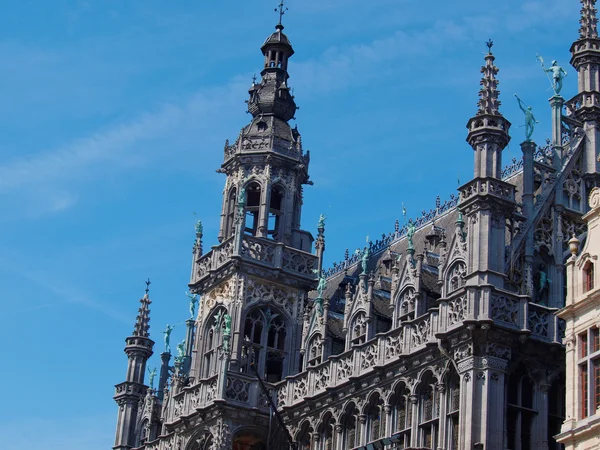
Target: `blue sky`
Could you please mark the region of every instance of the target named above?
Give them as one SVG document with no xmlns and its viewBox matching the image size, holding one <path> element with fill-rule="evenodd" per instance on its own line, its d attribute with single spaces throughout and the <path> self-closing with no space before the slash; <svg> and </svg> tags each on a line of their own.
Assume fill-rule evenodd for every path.
<svg viewBox="0 0 600 450">
<path fill-rule="evenodd" d="M 28 448 L 101 450 L 112 447 L 116 415 L 112 386 L 125 378 L 124 339 L 131 331 L 146 277 L 152 279 L 152 330 L 160 352 L 163 325 L 185 319 L 195 217 L 204 222 L 205 248 L 216 242 L 224 176 L 217 174 L 225 138 L 233 140 L 249 119 L 244 106 L 252 75 L 261 71 L 260 46 L 276 25 L 275 0 L 200 2 L 196 0 L 5 1 L 0 16 L 0 196 L 0 338 L 5 343 L 0 383 L 4 388 L 0 428 L 4 450 Z M 536 52 L 556 60 L 569 71 L 562 94 L 569 99 L 576 91 L 576 74 L 568 64 L 570 43 L 577 38 L 579 3 L 561 0 L 420 2 L 404 0 L 291 0 L 283 23 L 296 51 L 289 68 L 299 110 L 296 122 L 312 157 L 310 170 L 315 186 L 307 187 L 302 225 L 313 232 L 320 212 L 328 215 L 326 265 L 343 258 L 344 249 L 361 246 L 367 233 L 374 239 L 392 230 L 404 204 L 413 218 L 456 191 L 458 173 L 463 183 L 471 177 L 473 152 L 465 141 L 467 120 L 475 113 L 486 39 L 495 40 L 503 113 L 513 124 L 513 139 L 504 155 L 505 164 L 520 154 L 523 118 L 512 95 L 516 92 L 532 106 L 540 123 L 533 137 L 541 145 L 550 134 L 549 85 L 535 58 Z M 173 332 L 177 340 L 183 337 L 182 327 Z"/>
</svg>

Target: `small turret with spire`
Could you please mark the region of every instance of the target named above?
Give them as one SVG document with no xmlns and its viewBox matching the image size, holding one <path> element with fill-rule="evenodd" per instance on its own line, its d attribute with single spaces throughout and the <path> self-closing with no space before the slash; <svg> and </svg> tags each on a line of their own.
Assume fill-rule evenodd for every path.
<svg viewBox="0 0 600 450">
<path fill-rule="evenodd" d="M 128 363 L 126 381 L 117 385 L 114 398 L 119 406 L 116 436 L 114 450 L 125 450 L 135 447 L 139 438 L 136 434 L 136 420 L 140 402 L 146 394 L 147 388 L 144 383 L 147 361 L 153 353 L 154 342 L 150 339 L 149 334 L 150 311 L 149 306 L 151 302 L 149 295 L 150 280 L 148 279 L 144 296 L 140 300 L 140 306 L 132 335 L 126 338 L 126 345 L 124 350 L 128 357 Z"/>
<path fill-rule="evenodd" d="M 474 177 L 492 177 L 500 179 L 502 170 L 501 153 L 511 139 L 508 133 L 511 123 L 503 117 L 499 110 L 500 105 L 497 75 L 499 70 L 495 65 L 495 58 L 492 52 L 493 43 L 491 39 L 486 44 L 489 50 L 485 56 L 485 64 L 481 67 L 482 78 L 480 82 L 481 87 L 479 91 L 478 111 L 474 117 L 470 119 L 467 125 L 469 132 L 467 138 L 468 143 L 472 146 L 475 152 Z"/>
</svg>

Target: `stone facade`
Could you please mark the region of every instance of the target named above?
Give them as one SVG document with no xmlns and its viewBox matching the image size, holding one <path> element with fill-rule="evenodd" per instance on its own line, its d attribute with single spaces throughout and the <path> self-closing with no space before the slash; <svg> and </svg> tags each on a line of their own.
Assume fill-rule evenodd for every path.
<svg viewBox="0 0 600 450">
<path fill-rule="evenodd" d="M 588 235 L 580 253 L 579 248 L 580 242 L 574 235 L 570 242 L 572 254 L 567 263 L 567 293 L 566 306 L 558 313 L 566 322 L 566 418 L 557 441 L 564 444 L 566 450 L 600 448 L 600 296 L 598 272 L 595 268 L 600 254 L 600 188 L 594 188 L 591 193 L 589 202 L 591 211 L 582 218 L 587 222 Z"/>
<path fill-rule="evenodd" d="M 570 238 L 586 239 L 587 196 L 598 183 L 598 123 L 600 102 L 596 102 L 600 69 L 600 45 L 595 28 L 595 0 L 583 0 L 581 37 L 571 48 L 579 79 L 579 93 L 567 102 L 558 94 L 549 99 L 554 134 L 542 148 L 529 140 L 521 144 L 523 157 L 504 168 L 501 155 L 508 143 L 511 124 L 500 112 L 498 69 L 490 46 L 484 58 L 478 111 L 467 123 L 467 139 L 474 152 L 474 176 L 444 203 L 438 198 L 434 209 L 385 235 L 326 270 L 322 266 L 326 235 L 324 221 L 319 221 L 316 238 L 299 228 L 304 186 L 311 184 L 308 173 L 310 154 L 303 149 L 300 133 L 288 124 L 297 107 L 288 85 L 287 63 L 294 51 L 280 23 L 261 48 L 265 59 L 261 79 L 250 86 L 248 108 L 253 117 L 232 145 L 227 140 L 220 172 L 226 176 L 218 244 L 204 254 L 201 227 L 197 228 L 189 290 L 201 296 L 197 317 L 187 321 L 186 341 L 173 364 L 170 353 L 163 353 L 160 379 L 156 391 L 144 384 L 145 364 L 153 349 L 147 330 L 149 298 L 143 299 L 135 333 L 126 342 L 131 367 L 126 382 L 118 385 L 115 398 L 120 406 L 115 449 L 200 450 L 285 448 L 312 450 L 342 450 L 358 448 L 412 449 L 559 450 L 555 437 L 565 419 L 564 321 L 555 313 L 564 306 L 564 264 L 569 255 Z"/>
</svg>

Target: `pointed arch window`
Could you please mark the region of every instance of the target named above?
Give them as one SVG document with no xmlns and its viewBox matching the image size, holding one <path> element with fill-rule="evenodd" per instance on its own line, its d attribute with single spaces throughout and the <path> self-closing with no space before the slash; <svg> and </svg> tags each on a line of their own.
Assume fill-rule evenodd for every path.
<svg viewBox="0 0 600 450">
<path fill-rule="evenodd" d="M 237 190 L 234 188 L 232 188 L 229 193 L 227 204 L 226 219 L 226 237 L 232 236 L 235 230 L 235 214 L 237 202 Z"/>
<path fill-rule="evenodd" d="M 367 323 L 366 314 L 361 311 L 353 317 L 351 328 L 351 344 L 361 344 L 366 342 L 367 336 Z"/>
<path fill-rule="evenodd" d="M 508 448 L 517 448 L 518 443 L 520 443 L 520 450 L 532 450 L 532 431 L 535 418 L 537 414 L 534 401 L 535 385 L 533 380 L 527 375 L 523 369 L 519 369 L 510 375 L 508 387 L 507 424 L 507 438 Z"/>
<path fill-rule="evenodd" d="M 302 425 L 296 441 L 298 446 L 298 450 L 311 450 L 311 445 L 312 439 L 314 432 L 313 428 L 310 425 L 308 421 L 306 421 Z"/>
<path fill-rule="evenodd" d="M 191 448 L 193 450 L 213 450 L 214 446 L 214 442 L 213 437 L 211 433 L 206 433 L 201 436 L 201 437 L 197 439 L 195 443 Z"/>
<path fill-rule="evenodd" d="M 202 374 L 205 379 L 216 374 L 219 355 L 222 349 L 223 343 L 223 331 L 225 327 L 225 323 L 223 318 L 227 311 L 225 308 L 218 308 L 207 323 L 205 334 L 203 366 Z"/>
<path fill-rule="evenodd" d="M 308 352 L 307 365 L 309 367 L 316 366 L 322 362 L 323 348 L 323 342 L 320 334 L 316 334 L 310 341 L 308 348 Z"/>
<path fill-rule="evenodd" d="M 437 445 L 439 426 L 439 392 L 436 388 L 437 384 L 437 380 L 429 371 L 423 378 L 418 390 L 419 433 L 418 440 L 421 447 L 429 449 L 434 449 Z"/>
<path fill-rule="evenodd" d="M 281 240 L 281 233 L 284 204 L 285 191 L 281 185 L 274 185 L 271 190 L 269 202 L 268 231 L 268 237 L 275 240 Z"/>
<path fill-rule="evenodd" d="M 386 418 L 384 408 L 384 402 L 378 393 L 377 393 L 372 396 L 366 409 L 367 421 L 367 431 L 366 429 L 367 442 L 376 441 L 385 436 Z"/>
<path fill-rule="evenodd" d="M 412 420 L 412 404 L 410 401 L 410 392 L 404 383 L 400 383 L 396 388 L 392 397 L 391 402 L 393 406 L 393 414 L 394 426 L 393 425 L 394 434 L 399 434 L 399 440 L 400 448 L 410 447 Z"/>
<path fill-rule="evenodd" d="M 460 378 L 453 370 L 448 377 L 446 388 L 446 409 L 447 449 L 450 450 L 459 450 L 459 425 L 460 403 Z"/>
<path fill-rule="evenodd" d="M 246 360 L 245 372 L 253 373 L 255 368 L 267 382 L 280 382 L 284 375 L 284 363 L 287 355 L 286 346 L 286 329 L 284 317 L 281 313 L 268 307 L 264 308 L 257 307 L 249 311 L 246 317 L 243 334 L 244 338 L 242 353 Z"/>
<path fill-rule="evenodd" d="M 400 295 L 398 299 L 396 307 L 397 309 L 397 319 L 399 325 L 404 321 L 409 320 L 413 320 L 415 317 L 417 295 L 413 287 L 407 287 Z"/>
<path fill-rule="evenodd" d="M 321 424 L 318 429 L 319 430 L 318 437 L 318 443 L 315 450 L 334 450 L 337 444 L 336 439 L 336 434 L 334 430 L 335 422 L 331 413 L 327 413 L 324 417 Z"/>
<path fill-rule="evenodd" d="M 465 285 L 466 270 L 466 264 L 462 261 L 456 261 L 448 272 L 446 285 L 447 295 L 459 289 Z"/>
<path fill-rule="evenodd" d="M 342 428 L 342 437 L 343 443 L 342 448 L 347 449 L 351 449 L 355 447 L 358 443 L 357 428 L 357 423 L 358 411 L 354 403 L 350 403 L 346 408 L 341 420 Z"/>
<path fill-rule="evenodd" d="M 244 230 L 246 234 L 256 236 L 259 223 L 259 219 L 261 195 L 261 186 L 256 182 L 251 182 L 246 187 L 246 196 L 245 219 L 245 223 Z"/>
</svg>

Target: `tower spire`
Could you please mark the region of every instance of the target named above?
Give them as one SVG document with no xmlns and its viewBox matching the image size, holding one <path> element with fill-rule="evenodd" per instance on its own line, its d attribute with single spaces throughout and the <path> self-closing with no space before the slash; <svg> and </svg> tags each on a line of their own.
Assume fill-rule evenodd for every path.
<svg viewBox="0 0 600 450">
<path fill-rule="evenodd" d="M 131 336 L 145 337 L 149 337 L 150 319 L 150 311 L 149 306 L 151 303 L 149 296 L 149 287 L 151 283 L 150 278 L 144 282 L 146 286 L 145 290 L 145 294 L 140 300 L 141 305 L 138 311 L 138 314 L 136 318 L 136 322 L 134 326 L 134 330 Z"/>
<path fill-rule="evenodd" d="M 593 38 L 598 38 L 597 23 L 598 22 L 597 15 L 597 9 L 595 8 L 596 0 L 581 0 L 582 6 L 581 10 L 580 27 L 580 39 Z"/>
<path fill-rule="evenodd" d="M 490 39 L 485 43 L 488 48 L 488 52 L 485 57 L 485 64 L 481 67 L 482 78 L 480 83 L 481 87 L 479 93 L 478 110 L 477 115 L 501 115 L 499 111 L 499 107 L 501 103 L 499 99 L 498 80 L 495 78 L 499 70 L 494 64 L 495 58 L 492 53 L 493 41 Z"/>
</svg>

